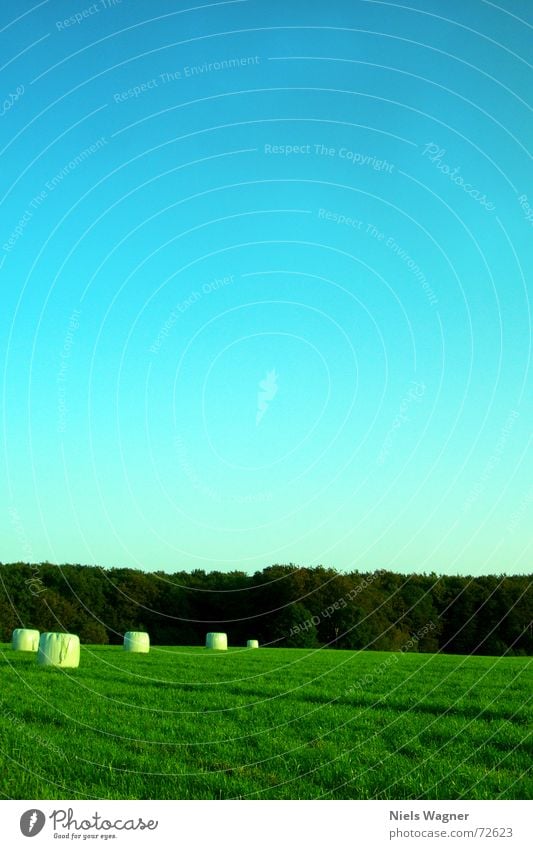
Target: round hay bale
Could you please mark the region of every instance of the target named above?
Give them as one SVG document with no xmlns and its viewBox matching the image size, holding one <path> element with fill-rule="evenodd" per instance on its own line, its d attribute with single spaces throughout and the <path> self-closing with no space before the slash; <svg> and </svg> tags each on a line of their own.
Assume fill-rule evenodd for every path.
<svg viewBox="0 0 533 849">
<path fill-rule="evenodd" d="M 38 664 L 46 666 L 54 666 L 64 668 L 76 668 L 79 666 L 80 654 L 80 646 L 79 637 L 75 635 L 63 633 L 43 633 L 40 637 L 37 658 Z"/>
<path fill-rule="evenodd" d="M 129 652 L 142 653 L 148 653 L 150 648 L 149 634 L 147 632 L 127 631 L 124 636 L 124 650 Z"/>
<path fill-rule="evenodd" d="M 259 648 L 259 641 L 255 639 L 251 639 L 247 640 L 247 648 L 250 648 L 255 649 Z"/>
<path fill-rule="evenodd" d="M 38 652 L 40 634 L 38 630 L 18 628 L 12 632 L 12 648 L 16 651 Z"/>
<path fill-rule="evenodd" d="M 220 650 L 227 650 L 227 634 L 223 633 L 213 632 L 209 632 L 206 636 L 206 648 Z"/>
</svg>

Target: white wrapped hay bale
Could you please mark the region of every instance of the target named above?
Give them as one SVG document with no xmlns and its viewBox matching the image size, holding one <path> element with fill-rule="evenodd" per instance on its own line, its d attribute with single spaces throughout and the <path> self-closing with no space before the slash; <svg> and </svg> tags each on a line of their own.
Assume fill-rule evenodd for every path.
<svg viewBox="0 0 533 849">
<path fill-rule="evenodd" d="M 63 633 L 44 633 L 40 636 L 37 660 L 38 664 L 66 668 L 75 668 L 79 666 L 80 654 L 80 646 L 79 637 L 75 635 Z"/>
<path fill-rule="evenodd" d="M 149 634 L 147 632 L 127 631 L 124 636 L 124 650 L 126 651 L 138 653 L 148 653 L 150 646 Z"/>
<path fill-rule="evenodd" d="M 209 632 L 206 636 L 206 648 L 220 650 L 227 650 L 227 634 L 218 632 Z"/>
<path fill-rule="evenodd" d="M 16 651 L 38 652 L 40 634 L 38 630 L 18 628 L 12 632 L 12 648 Z"/>
<path fill-rule="evenodd" d="M 250 639 L 248 640 L 247 641 L 247 648 L 251 648 L 255 649 L 259 648 L 259 644 L 258 640 L 254 639 Z"/>
</svg>

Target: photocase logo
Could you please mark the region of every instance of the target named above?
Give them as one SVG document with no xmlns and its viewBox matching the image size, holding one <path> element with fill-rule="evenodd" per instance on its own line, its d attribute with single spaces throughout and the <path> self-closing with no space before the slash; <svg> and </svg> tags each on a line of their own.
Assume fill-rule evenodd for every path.
<svg viewBox="0 0 533 849">
<path fill-rule="evenodd" d="M 20 828 L 23 835 L 27 837 L 33 837 L 40 833 L 44 826 L 46 821 L 45 813 L 37 809 L 31 809 L 22 814 L 20 821 Z"/>
<path fill-rule="evenodd" d="M 269 403 L 273 400 L 278 390 L 276 369 L 267 372 L 265 379 L 259 382 L 259 391 L 257 397 L 256 427 L 258 425 L 269 407 Z"/>
</svg>

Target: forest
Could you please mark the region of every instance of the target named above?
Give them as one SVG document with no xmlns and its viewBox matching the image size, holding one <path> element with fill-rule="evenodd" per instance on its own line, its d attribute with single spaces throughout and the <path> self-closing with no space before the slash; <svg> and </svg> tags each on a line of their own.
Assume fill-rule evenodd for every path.
<svg viewBox="0 0 533 849">
<path fill-rule="evenodd" d="M 428 652 L 488 655 L 532 655 L 533 647 L 531 575 L 448 576 L 433 574 L 399 574 L 384 570 L 372 572 L 339 572 L 331 568 L 273 565 L 251 575 L 241 571 L 211 571 L 147 572 L 135 569 L 77 565 L 54 565 L 46 562 L 37 564 L 16 563 L 0 564 L 0 641 L 8 642 L 15 627 L 37 628 L 41 631 L 65 631 L 79 634 L 82 642 L 92 644 L 120 644 L 126 630 L 147 630 L 154 645 L 203 645 L 207 631 L 227 631 L 230 646 L 243 646 L 250 637 L 270 646 Z"/>
</svg>

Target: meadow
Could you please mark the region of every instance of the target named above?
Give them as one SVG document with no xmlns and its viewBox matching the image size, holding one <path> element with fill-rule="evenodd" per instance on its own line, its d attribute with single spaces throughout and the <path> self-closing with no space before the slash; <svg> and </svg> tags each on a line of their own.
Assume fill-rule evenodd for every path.
<svg viewBox="0 0 533 849">
<path fill-rule="evenodd" d="M 203 648 L 153 646 L 149 655 L 128 654 L 117 646 L 83 646 L 80 668 L 72 670 L 37 667 L 34 656 L 0 645 L 0 745 L 3 763 L 0 790 L 4 798 L 35 799 L 123 798 L 128 799 L 459 799 L 532 798 L 531 698 L 533 687 L 531 659 L 519 657 L 486 657 L 306 649 L 231 649 L 227 652 L 211 652 Z"/>
</svg>

